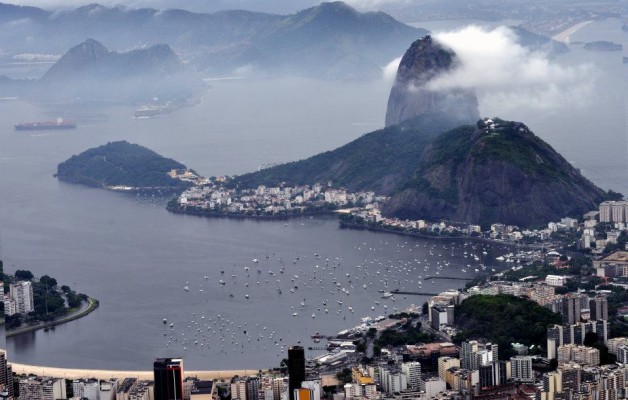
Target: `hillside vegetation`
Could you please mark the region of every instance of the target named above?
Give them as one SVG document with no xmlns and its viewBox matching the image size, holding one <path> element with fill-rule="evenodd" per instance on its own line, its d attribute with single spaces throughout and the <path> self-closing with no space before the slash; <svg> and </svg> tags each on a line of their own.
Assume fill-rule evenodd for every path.
<svg viewBox="0 0 628 400">
<path fill-rule="evenodd" d="M 499 353 L 500 359 L 508 359 L 512 354 L 511 343 L 521 343 L 527 346 L 534 345 L 544 347 L 546 340 L 546 331 L 548 326 L 561 323 L 560 315 L 532 301 L 510 295 L 476 295 L 464 300 L 455 310 L 455 322 L 461 329 L 459 334 L 455 337 L 455 341 L 459 343 L 466 340 L 477 339 L 485 339 L 499 345 Z"/>
<path fill-rule="evenodd" d="M 185 165 L 168 158 L 163 157 L 156 153 L 144 147 L 124 141 L 118 141 L 90 149 L 78 155 L 73 156 L 64 162 L 58 165 L 57 177 L 64 181 L 98 187 L 113 186 L 126 186 L 138 188 L 151 188 L 184 189 L 190 185 L 180 180 L 171 178 L 167 173 L 173 169 L 181 170 L 186 169 Z"/>
</svg>

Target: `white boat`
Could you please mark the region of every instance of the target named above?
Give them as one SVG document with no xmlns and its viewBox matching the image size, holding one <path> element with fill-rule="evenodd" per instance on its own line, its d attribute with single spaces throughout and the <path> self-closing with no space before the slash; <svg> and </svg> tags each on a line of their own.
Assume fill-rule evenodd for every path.
<svg viewBox="0 0 628 400">
<path fill-rule="evenodd" d="M 299 314 L 295 312 L 295 313 L 292 314 L 293 317 L 295 317 Z"/>
<path fill-rule="evenodd" d="M 187 286 L 185 286 L 184 289 L 185 291 L 189 291 L 189 287 Z"/>
<path fill-rule="evenodd" d="M 383 293 L 382 298 L 386 299 L 392 297 L 392 293 L 388 292 L 384 292 L 386 293 Z"/>
</svg>

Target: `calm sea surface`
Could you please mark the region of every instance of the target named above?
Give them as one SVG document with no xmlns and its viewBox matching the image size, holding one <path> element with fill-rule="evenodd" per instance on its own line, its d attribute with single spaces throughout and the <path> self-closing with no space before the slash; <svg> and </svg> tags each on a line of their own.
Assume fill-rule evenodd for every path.
<svg viewBox="0 0 628 400">
<path fill-rule="evenodd" d="M 68 367 L 114 369 L 147 369 L 156 356 L 183 356 L 189 369 L 263 368 L 276 365 L 286 353 L 284 346 L 300 341 L 308 347 L 313 332 L 328 334 L 359 324 L 361 317 L 381 315 L 426 301 L 427 295 L 383 300 L 380 290 L 404 289 L 427 293 L 464 285 L 464 280 L 423 280 L 427 275 L 473 277 L 481 263 L 496 269 L 507 268 L 493 260 L 507 249 L 424 240 L 388 234 L 339 229 L 336 218 L 310 218 L 285 221 L 237 221 L 174 215 L 164 211 L 164 199 L 142 198 L 62 183 L 52 177 L 58 163 L 91 147 L 122 139 L 137 143 L 182 162 L 204 175 L 238 174 L 256 169 L 258 165 L 299 159 L 334 148 L 382 126 L 389 87 L 387 83 L 328 83 L 294 78 L 259 82 L 244 79 L 215 81 L 200 105 L 155 119 L 134 120 L 132 107 L 93 105 L 67 107 L 37 106 L 17 101 L 0 101 L 0 255 L 8 272 L 28 268 L 37 275 L 48 274 L 100 300 L 102 306 L 90 316 L 46 332 L 41 331 L 7 339 L 7 350 L 15 362 Z M 502 118 L 522 120 L 600 186 L 628 193 L 623 74 L 620 53 L 588 53 L 576 45 L 557 61 L 571 65 L 588 62 L 603 72 L 596 81 L 595 95 L 584 109 L 559 108 L 546 112 L 524 110 L 510 111 Z M 75 131 L 25 133 L 12 130 L 15 123 L 60 117 L 74 118 L 80 127 Z M 618 21 L 605 21 L 584 27 L 572 40 L 621 39 Z"/>
</svg>

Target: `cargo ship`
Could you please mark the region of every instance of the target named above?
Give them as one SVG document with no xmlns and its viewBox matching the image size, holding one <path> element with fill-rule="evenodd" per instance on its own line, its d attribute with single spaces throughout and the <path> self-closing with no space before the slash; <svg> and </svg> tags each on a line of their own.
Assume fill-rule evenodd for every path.
<svg viewBox="0 0 628 400">
<path fill-rule="evenodd" d="M 23 123 L 15 125 L 15 129 L 19 131 L 26 130 L 44 130 L 67 129 L 75 129 L 76 125 L 73 121 L 65 120 L 62 118 L 58 118 L 57 120 L 53 121 L 35 122 Z"/>
</svg>

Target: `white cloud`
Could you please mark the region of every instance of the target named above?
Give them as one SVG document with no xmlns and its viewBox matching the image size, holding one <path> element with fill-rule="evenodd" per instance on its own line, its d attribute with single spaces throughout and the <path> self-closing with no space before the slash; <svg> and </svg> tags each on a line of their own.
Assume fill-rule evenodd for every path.
<svg viewBox="0 0 628 400">
<path fill-rule="evenodd" d="M 388 63 L 382 70 L 382 77 L 385 82 L 391 86 L 394 82 L 399 65 L 402 57 L 401 56 Z"/>
<path fill-rule="evenodd" d="M 380 10 L 383 6 L 394 5 L 408 5 L 414 2 L 411 0 L 344 0 L 346 3 L 355 8 L 362 11 L 367 11 Z"/>
<path fill-rule="evenodd" d="M 452 88 L 475 88 L 478 94 L 482 114 L 490 115 L 516 109 L 520 107 L 546 109 L 568 106 L 583 106 L 586 102 L 587 95 L 591 93 L 597 72 L 592 65 L 563 66 L 543 53 L 531 51 L 517 43 L 517 38 L 512 31 L 504 27 L 489 30 L 475 26 L 469 26 L 457 31 L 434 34 L 435 39 L 453 50 L 461 61 L 461 65 L 450 73 L 442 75 L 430 83 L 429 87 L 434 90 Z"/>
</svg>

